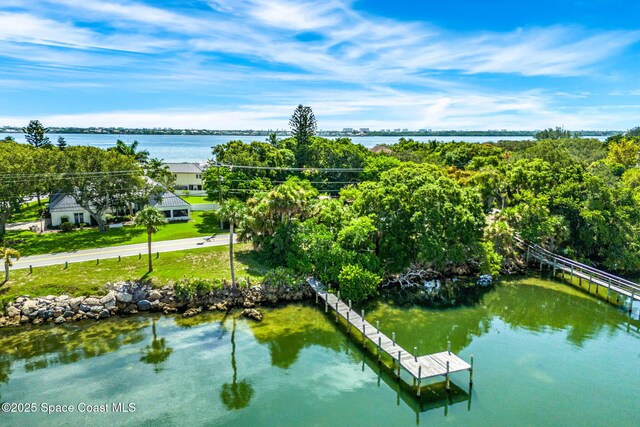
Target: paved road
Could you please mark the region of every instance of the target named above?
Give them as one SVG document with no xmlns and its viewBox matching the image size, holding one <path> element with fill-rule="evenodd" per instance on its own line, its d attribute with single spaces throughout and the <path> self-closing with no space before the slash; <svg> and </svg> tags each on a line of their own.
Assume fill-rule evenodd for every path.
<svg viewBox="0 0 640 427">
<path fill-rule="evenodd" d="M 28 266 L 38 267 L 64 264 L 65 262 L 74 263 L 99 259 L 119 258 L 117 256 L 134 256 L 139 254 L 146 255 L 148 250 L 146 243 L 140 244 L 125 245 L 76 251 L 74 252 L 63 252 L 51 254 L 37 255 L 24 257 L 14 263 L 13 269 L 25 269 L 30 267 Z M 229 240 L 229 234 L 221 234 L 206 242 L 207 236 L 201 237 L 156 242 L 152 243 L 152 252 L 169 252 L 201 248 L 209 246 L 220 246 L 228 244 Z"/>
</svg>

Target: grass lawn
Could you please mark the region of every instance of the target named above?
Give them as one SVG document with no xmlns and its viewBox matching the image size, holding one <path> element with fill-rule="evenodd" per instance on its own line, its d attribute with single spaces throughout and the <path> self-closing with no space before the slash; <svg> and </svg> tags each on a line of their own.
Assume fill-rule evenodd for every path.
<svg viewBox="0 0 640 427">
<path fill-rule="evenodd" d="M 110 260 L 101 260 L 98 266 L 95 261 L 69 264 L 66 270 L 64 265 L 34 268 L 31 274 L 28 269 L 12 271 L 9 282 L 0 286 L 0 301 L 7 301 L 21 295 L 40 296 L 66 294 L 74 296 L 97 294 L 103 293 L 103 287 L 107 282 L 111 282 L 149 278 L 155 286 L 170 284 L 184 276 L 197 278 L 220 279 L 230 280 L 229 253 L 228 245 L 174 252 L 161 253 L 159 258 L 153 258 L 154 272 L 147 275 L 147 256 L 143 255 L 141 259 L 136 256 Z M 250 244 L 238 244 L 234 246 L 236 277 L 241 278 L 249 277 L 252 282 L 259 282 L 268 269 L 259 260 L 257 254 L 251 250 Z"/>
<path fill-rule="evenodd" d="M 69 251 L 130 244 L 143 243 L 147 241 L 146 231 L 142 228 L 130 226 L 111 229 L 101 233 L 97 228 L 91 228 L 65 233 L 34 233 L 30 231 L 7 231 L 6 238 L 9 246 L 20 251 L 22 256 Z M 160 241 L 194 237 L 210 235 L 220 232 L 218 219 L 213 212 L 192 212 L 190 222 L 170 223 L 160 228 L 158 232 L 153 236 L 153 241 Z"/>
<path fill-rule="evenodd" d="M 181 198 L 191 204 L 206 204 L 217 203 L 217 201 L 213 201 L 211 200 L 206 196 L 180 196 Z"/>
<path fill-rule="evenodd" d="M 12 223 L 23 222 L 32 222 L 37 221 L 41 218 L 39 214 L 41 207 L 43 210 L 48 202 L 48 198 L 44 199 L 41 199 L 41 206 L 38 206 L 37 200 L 27 203 L 22 204 L 19 212 L 14 213 L 11 217 L 9 221 Z"/>
</svg>

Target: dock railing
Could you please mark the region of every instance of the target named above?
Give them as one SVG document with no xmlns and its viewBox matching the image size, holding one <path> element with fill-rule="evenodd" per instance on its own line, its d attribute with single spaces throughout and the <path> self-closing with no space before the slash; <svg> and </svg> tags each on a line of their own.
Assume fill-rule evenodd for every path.
<svg viewBox="0 0 640 427">
<path fill-rule="evenodd" d="M 623 297 L 629 298 L 629 311 L 632 311 L 634 300 L 640 300 L 640 285 L 634 282 L 571 259 L 559 255 L 537 245 L 528 243 L 518 236 L 514 236 L 514 240 L 518 243 L 521 249 L 526 252 L 526 260 L 528 264 L 534 259 L 540 262 L 540 268 L 545 265 L 552 269 L 555 276 L 558 270 L 564 274 L 569 273 L 572 281 L 574 275 L 581 280 L 587 280 L 589 285 L 594 284 L 597 288 L 602 286 L 607 288 L 607 292 L 606 299 L 609 300 L 611 291 Z"/>
</svg>

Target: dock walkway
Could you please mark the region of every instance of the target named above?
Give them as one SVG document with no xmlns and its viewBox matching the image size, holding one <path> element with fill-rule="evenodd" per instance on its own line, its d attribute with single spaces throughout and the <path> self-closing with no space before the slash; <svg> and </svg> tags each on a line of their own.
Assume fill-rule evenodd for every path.
<svg viewBox="0 0 640 427">
<path fill-rule="evenodd" d="M 600 287 L 607 289 L 606 300 L 610 302 L 611 294 L 615 294 L 617 303 L 621 298 L 623 303 L 630 313 L 633 311 L 634 302 L 640 301 L 640 285 L 636 283 L 565 257 L 560 256 L 537 245 L 530 244 L 526 242 L 516 235 L 514 238 L 522 250 L 526 252 L 526 259 L 527 263 L 539 261 L 540 269 L 545 265 L 552 270 L 554 278 L 558 272 L 561 272 L 563 279 L 568 273 L 570 282 L 573 283 L 573 277 L 578 278 L 580 285 L 584 279 L 589 285 L 588 293 L 591 293 L 591 284 L 595 285 L 596 294 Z"/>
<path fill-rule="evenodd" d="M 321 300 L 325 303 L 325 312 L 331 309 L 339 316 L 346 320 L 348 332 L 353 328 L 363 335 L 363 340 L 368 340 L 376 346 L 377 354 L 379 362 L 383 352 L 393 359 L 393 368 L 396 369 L 399 378 L 401 368 L 410 374 L 417 383 L 417 393 L 419 397 L 421 380 L 444 375 L 447 383 L 447 389 L 449 389 L 450 374 L 457 372 L 470 371 L 470 383 L 472 382 L 473 362 L 473 356 L 471 356 L 471 363 L 468 363 L 450 351 L 450 347 L 445 351 L 428 355 L 418 356 L 405 349 L 395 342 L 395 336 L 391 339 L 381 332 L 378 325 L 374 326 L 364 318 L 364 312 L 358 313 L 352 309 L 350 305 L 340 300 L 338 296 L 325 290 L 323 285 L 315 279 L 309 279 L 308 283 L 314 290 L 316 294 L 316 304 Z"/>
</svg>

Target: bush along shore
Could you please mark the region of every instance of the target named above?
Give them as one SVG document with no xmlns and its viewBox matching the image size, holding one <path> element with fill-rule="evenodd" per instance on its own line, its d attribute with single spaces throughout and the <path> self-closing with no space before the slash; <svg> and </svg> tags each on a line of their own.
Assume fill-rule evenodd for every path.
<svg viewBox="0 0 640 427">
<path fill-rule="evenodd" d="M 162 312 L 166 314 L 179 313 L 188 318 L 205 310 L 214 310 L 227 311 L 233 308 L 243 308 L 243 315 L 259 321 L 263 317 L 257 307 L 264 304 L 271 305 L 281 302 L 298 301 L 311 298 L 314 291 L 307 285 L 302 283 L 296 286 L 276 285 L 269 285 L 234 287 L 224 282 L 219 288 L 211 289 L 204 280 L 186 280 L 170 285 L 154 289 L 150 284 L 142 282 L 122 282 L 106 285 L 107 295 L 71 297 L 66 295 L 31 298 L 25 295 L 6 305 L 5 316 L 0 316 L 0 327 L 16 326 L 29 324 L 38 325 L 48 323 L 60 324 L 71 321 L 90 319 L 100 320 L 117 315 L 130 315 L 142 312 Z"/>
</svg>

